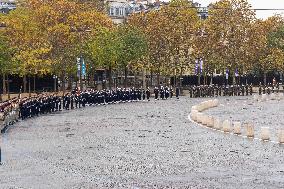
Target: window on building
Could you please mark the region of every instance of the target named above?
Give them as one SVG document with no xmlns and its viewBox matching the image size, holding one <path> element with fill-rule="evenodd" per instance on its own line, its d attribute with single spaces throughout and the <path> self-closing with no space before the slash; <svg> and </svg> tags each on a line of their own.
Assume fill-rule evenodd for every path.
<svg viewBox="0 0 284 189">
<path fill-rule="evenodd" d="M 112 8 L 110 8 L 110 15 L 113 16 L 114 14 L 114 9 Z"/>
<path fill-rule="evenodd" d="M 115 14 L 116 16 L 119 15 L 119 8 L 116 8 Z"/>
<path fill-rule="evenodd" d="M 120 15 L 123 16 L 123 8 L 120 8 Z"/>
</svg>

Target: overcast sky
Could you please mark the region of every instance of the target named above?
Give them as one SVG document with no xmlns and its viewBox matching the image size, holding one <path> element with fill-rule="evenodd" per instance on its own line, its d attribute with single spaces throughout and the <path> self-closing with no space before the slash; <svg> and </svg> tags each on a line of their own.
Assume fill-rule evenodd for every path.
<svg viewBox="0 0 284 189">
<path fill-rule="evenodd" d="M 252 8 L 257 9 L 276 9 L 274 8 L 280 9 L 284 9 L 284 0 L 248 0 L 249 2 L 252 6 Z M 256 14 L 257 18 L 264 18 L 264 19 L 270 16 L 272 16 L 276 13 L 282 13 L 283 16 L 284 11 L 266 11 L 260 10 L 262 11 L 256 11 Z M 196 0 L 193 2 L 199 2 L 202 6 L 206 6 L 210 3 L 212 2 L 216 2 L 218 0 Z"/>
</svg>

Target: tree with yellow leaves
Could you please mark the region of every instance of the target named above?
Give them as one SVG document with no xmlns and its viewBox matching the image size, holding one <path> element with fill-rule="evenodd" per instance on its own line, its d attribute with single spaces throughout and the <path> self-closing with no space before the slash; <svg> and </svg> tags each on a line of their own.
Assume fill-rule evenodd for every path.
<svg viewBox="0 0 284 189">
<path fill-rule="evenodd" d="M 9 42 L 9 46 L 13 49 L 13 62 L 19 62 L 19 65 L 16 71 L 19 75 L 23 76 L 23 80 L 24 92 L 26 92 L 26 76 L 30 76 L 29 77 L 41 74 L 45 74 L 49 72 L 50 61 L 48 58 L 48 54 L 50 51 L 51 47 L 47 40 L 46 35 L 40 28 L 38 23 L 35 20 L 33 16 L 33 12 L 28 10 L 24 8 L 18 8 L 15 10 L 10 12 L 9 14 L 1 16 L 1 20 L 3 20 L 5 24 L 5 28 L 3 29 L 2 33 L 6 38 Z M 30 83 L 29 81 L 29 87 Z M 30 86 L 29 90 L 30 91 Z"/>
<path fill-rule="evenodd" d="M 202 45 L 203 49 L 201 52 L 205 58 L 204 62 L 206 67 L 211 68 L 210 72 L 214 71 L 211 69 L 221 69 L 221 73 L 222 72 L 227 69 L 229 70 L 234 79 L 235 84 L 235 72 L 237 69 L 240 74 L 245 73 L 249 69 L 247 61 L 251 55 L 247 53 L 251 47 L 251 41 L 253 38 L 255 33 L 253 33 L 252 24 L 255 20 L 255 15 L 254 11 L 250 9 L 251 5 L 245 0 L 222 0 L 212 5 L 209 8 L 209 17 L 205 24 L 205 30 L 206 36 L 205 45 Z"/>
<path fill-rule="evenodd" d="M 270 71 L 278 70 L 282 70 L 283 66 L 283 60 L 280 59 L 284 56 L 280 49 L 278 49 L 279 47 L 273 44 L 272 43 L 272 39 L 273 41 L 274 37 L 272 37 L 273 33 L 277 32 L 280 28 L 283 23 L 283 19 L 279 16 L 273 16 L 271 17 L 270 17 L 265 20 L 257 20 L 254 24 L 254 29 L 255 33 L 254 37 L 256 40 L 250 42 L 250 46 L 251 48 L 249 50 L 250 54 L 254 54 L 253 59 L 254 64 L 252 64 L 252 70 L 260 74 L 263 74 L 264 78 L 264 84 L 268 83 L 266 82 L 267 73 Z"/>
<path fill-rule="evenodd" d="M 160 84 L 160 75 L 174 75 L 179 72 L 181 76 L 186 67 L 187 68 L 192 65 L 194 59 L 192 55 L 193 51 L 193 41 L 195 29 L 198 19 L 198 17 L 196 9 L 192 7 L 192 3 L 184 0 L 173 0 L 169 5 L 160 7 L 160 10 L 155 10 L 145 13 L 133 14 L 128 21 L 130 25 L 133 25 L 140 28 L 146 36 L 148 44 L 148 55 L 145 67 L 150 70 L 151 74 L 153 72 L 157 74 L 157 80 Z"/>
</svg>

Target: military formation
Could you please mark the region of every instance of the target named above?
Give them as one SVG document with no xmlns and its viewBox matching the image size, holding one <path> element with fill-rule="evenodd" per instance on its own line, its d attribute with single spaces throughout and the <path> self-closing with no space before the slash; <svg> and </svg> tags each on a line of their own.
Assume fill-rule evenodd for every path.
<svg viewBox="0 0 284 189">
<path fill-rule="evenodd" d="M 49 95 L 43 94 L 28 98 L 10 100 L 0 104 L 0 120 L 1 130 L 6 126 L 12 124 L 18 120 L 18 118 L 25 120 L 25 119 L 41 115 L 60 111 L 65 110 L 69 110 L 86 106 L 114 104 L 119 103 L 127 102 L 146 101 L 150 101 L 151 93 L 150 89 L 148 87 L 146 90 L 142 89 L 132 88 L 126 89 L 118 88 L 115 90 L 90 90 L 80 91 L 76 89 L 68 93 L 63 96 L 56 94 Z M 162 86 L 158 88 L 156 86 L 154 90 L 155 96 L 155 100 L 173 98 L 174 93 L 172 88 Z M 179 98 L 179 88 L 176 88 L 175 98 Z"/>
<path fill-rule="evenodd" d="M 19 111 L 19 102 L 17 98 L 15 98 L 8 101 L 6 101 L 1 104 L 0 105 L 0 129 L 1 131 L 4 127 L 4 126 L 15 123 L 18 119 Z"/>
<path fill-rule="evenodd" d="M 227 96 L 245 96 L 252 95 L 253 91 L 253 87 L 251 83 L 250 85 L 204 85 L 196 86 L 194 85 L 189 87 L 189 91 L 190 95 L 191 98 L 208 97 Z"/>
<path fill-rule="evenodd" d="M 258 88 L 258 94 L 260 95 L 264 94 L 268 94 L 268 95 L 272 93 L 279 93 L 280 89 L 279 83 L 274 83 L 276 84 L 270 83 L 269 83 L 266 85 L 262 85 L 262 84 L 260 81 Z M 283 88 L 283 92 L 284 90 L 284 86 L 282 86 Z"/>
</svg>

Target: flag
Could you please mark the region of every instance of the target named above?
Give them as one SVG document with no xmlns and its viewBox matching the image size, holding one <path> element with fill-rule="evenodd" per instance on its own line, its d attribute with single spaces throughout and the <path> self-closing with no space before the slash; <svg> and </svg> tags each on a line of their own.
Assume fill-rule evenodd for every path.
<svg viewBox="0 0 284 189">
<path fill-rule="evenodd" d="M 82 64 L 82 76 L 86 76 L 86 66 L 83 58 L 81 58 Z"/>
<path fill-rule="evenodd" d="M 203 65 L 203 61 L 201 57 L 200 59 L 200 74 L 202 74 Z"/>
<path fill-rule="evenodd" d="M 238 69 L 237 67 L 235 71 L 235 76 L 238 77 L 239 76 Z"/>
<path fill-rule="evenodd" d="M 229 75 L 229 70 L 230 69 L 226 68 L 226 79 L 228 79 Z"/>
<path fill-rule="evenodd" d="M 196 72 L 194 72 L 196 76 L 198 73 L 198 69 L 199 65 L 197 64 L 199 64 L 199 60 L 197 59 L 196 59 L 194 71 Z"/>
</svg>

